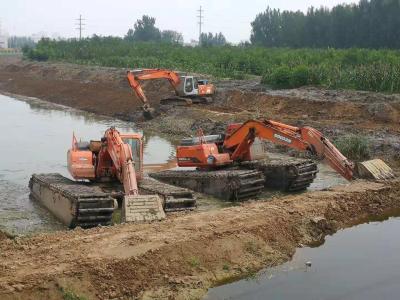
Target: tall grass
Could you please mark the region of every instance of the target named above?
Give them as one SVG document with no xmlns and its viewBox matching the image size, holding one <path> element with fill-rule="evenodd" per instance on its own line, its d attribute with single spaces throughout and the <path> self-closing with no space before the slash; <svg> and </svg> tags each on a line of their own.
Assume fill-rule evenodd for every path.
<svg viewBox="0 0 400 300">
<path fill-rule="evenodd" d="M 369 142 L 367 138 L 359 135 L 349 134 L 339 138 L 335 141 L 335 145 L 341 152 L 344 155 L 351 160 L 360 161 L 370 158 L 370 149 Z"/>
<path fill-rule="evenodd" d="M 243 78 L 247 75 L 255 75 L 262 76 L 262 82 L 276 88 L 291 88 L 306 85 L 319 85 L 331 88 L 340 88 L 372 91 L 395 92 L 400 92 L 400 51 L 394 50 L 377 50 L 355 49 L 338 50 L 332 49 L 298 49 L 226 46 L 222 47 L 187 47 L 162 43 L 132 43 L 119 38 L 105 38 L 95 37 L 81 41 L 72 40 L 68 41 L 59 41 L 41 40 L 35 49 L 26 49 L 25 56 L 31 59 L 42 60 L 64 61 L 83 64 L 128 68 L 167 68 L 190 72 L 209 74 L 221 78 Z"/>
</svg>

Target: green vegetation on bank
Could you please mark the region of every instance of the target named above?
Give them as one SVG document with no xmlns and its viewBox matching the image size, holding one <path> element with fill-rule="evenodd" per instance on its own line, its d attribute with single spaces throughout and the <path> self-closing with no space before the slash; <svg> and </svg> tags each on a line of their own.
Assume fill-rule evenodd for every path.
<svg viewBox="0 0 400 300">
<path fill-rule="evenodd" d="M 354 135 L 355 134 L 351 134 L 338 138 L 335 142 L 335 146 L 339 149 L 341 153 L 350 159 L 357 161 L 361 161 L 370 158 L 370 147 L 368 139 L 364 136 Z"/>
<path fill-rule="evenodd" d="M 307 85 L 324 86 L 328 88 L 338 88 L 390 92 L 400 92 L 400 51 L 392 50 L 344 49 L 340 50 L 330 49 L 305 49 L 267 48 L 252 46 L 188 47 L 176 44 L 157 42 L 133 42 L 114 37 L 95 37 L 83 40 L 53 41 L 44 39 L 37 44 L 36 48 L 25 48 L 24 53 L 27 58 L 41 61 L 45 60 L 70 62 L 79 64 L 126 68 L 169 68 L 183 71 L 209 74 L 219 78 L 233 78 L 240 79 L 247 75 L 255 75 L 262 76 L 262 82 L 276 88 L 292 88 Z"/>
</svg>

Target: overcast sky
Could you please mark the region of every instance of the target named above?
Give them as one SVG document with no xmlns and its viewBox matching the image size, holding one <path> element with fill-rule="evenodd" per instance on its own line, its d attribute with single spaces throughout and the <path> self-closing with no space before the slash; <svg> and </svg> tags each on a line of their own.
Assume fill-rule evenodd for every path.
<svg viewBox="0 0 400 300">
<path fill-rule="evenodd" d="M 317 7 L 322 6 L 331 7 L 340 3 L 351 3 L 356 1 L 346 0 L 297 0 L 293 1 L 271 0 L 249 0 L 245 1 L 231 0 L 148 0 L 47 0 L 0 0 L 0 21 L 3 29 L 11 35 L 29 35 L 40 32 L 46 32 L 50 37 L 54 32 L 64 37 L 72 37 L 77 36 L 75 21 L 81 13 L 86 20 L 84 35 L 89 37 L 93 34 L 123 36 L 136 20 L 145 13 L 156 18 L 156 26 L 162 30 L 171 29 L 183 33 L 186 42 L 198 37 L 197 11 L 201 4 L 204 10 L 204 19 L 203 32 L 221 32 L 226 36 L 227 40 L 234 43 L 249 39 L 251 28 L 250 23 L 257 14 L 265 10 L 267 6 L 275 8 L 306 11 L 309 6 Z"/>
</svg>

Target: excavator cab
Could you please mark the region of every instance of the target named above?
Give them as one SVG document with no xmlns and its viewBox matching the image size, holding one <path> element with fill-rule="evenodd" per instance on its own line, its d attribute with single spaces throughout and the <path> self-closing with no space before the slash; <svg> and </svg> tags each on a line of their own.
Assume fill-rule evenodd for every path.
<svg viewBox="0 0 400 300">
<path fill-rule="evenodd" d="M 140 181 L 143 177 L 143 142 L 141 136 L 136 134 L 129 134 L 127 135 L 121 134 L 121 137 L 124 142 L 128 144 L 131 148 L 132 156 L 134 163 L 135 172 L 138 179 Z"/>
<path fill-rule="evenodd" d="M 187 97 L 194 98 L 198 97 L 203 98 L 208 98 L 207 103 L 211 101 L 211 97 L 215 94 L 215 86 L 207 81 L 209 80 L 202 79 L 200 80 L 193 76 L 180 76 L 181 82 L 177 90 L 178 95 L 182 97 Z"/>
<path fill-rule="evenodd" d="M 181 88 L 177 90 L 182 94 L 178 96 L 197 96 L 198 94 L 198 84 L 197 79 L 196 79 L 192 76 L 182 76 L 181 79 Z"/>
</svg>

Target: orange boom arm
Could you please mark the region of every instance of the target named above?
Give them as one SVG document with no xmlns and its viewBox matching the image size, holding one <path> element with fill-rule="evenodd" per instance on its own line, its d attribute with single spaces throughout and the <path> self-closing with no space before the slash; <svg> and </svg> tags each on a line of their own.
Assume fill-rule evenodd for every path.
<svg viewBox="0 0 400 300">
<path fill-rule="evenodd" d="M 167 79 L 171 84 L 176 93 L 177 91 L 177 87 L 180 83 L 180 78 L 177 73 L 168 70 L 160 69 L 145 69 L 137 71 L 127 71 L 127 77 L 129 84 L 143 104 L 143 108 L 146 112 L 150 107 L 150 105 L 144 93 L 139 81 L 142 80 L 161 79 L 159 78 Z"/>
<path fill-rule="evenodd" d="M 237 128 L 227 136 L 224 142 L 224 148 L 232 151 L 231 160 L 249 160 L 250 151 L 250 147 L 253 143 L 255 138 L 265 139 L 277 144 L 284 145 L 288 147 L 302 151 L 309 151 L 312 155 L 316 155 L 321 159 L 325 159 L 330 166 L 348 180 L 354 179 L 355 164 L 344 156 L 337 148 L 316 129 L 309 127 L 300 128 L 269 120 L 261 121 L 251 120 L 241 124 L 233 125 Z"/>
<path fill-rule="evenodd" d="M 115 168 L 115 172 L 116 176 L 123 185 L 124 187 L 125 195 L 138 195 L 138 189 L 134 165 L 131 148 L 128 144 L 124 143 L 119 132 L 115 128 L 111 128 L 106 131 L 104 136 L 103 141 L 106 142 L 106 147 L 102 148 L 99 154 L 99 159 L 98 170 L 102 169 L 104 166 L 102 165 L 106 160 L 101 159 L 105 156 L 109 155 L 112 161 Z"/>
</svg>

